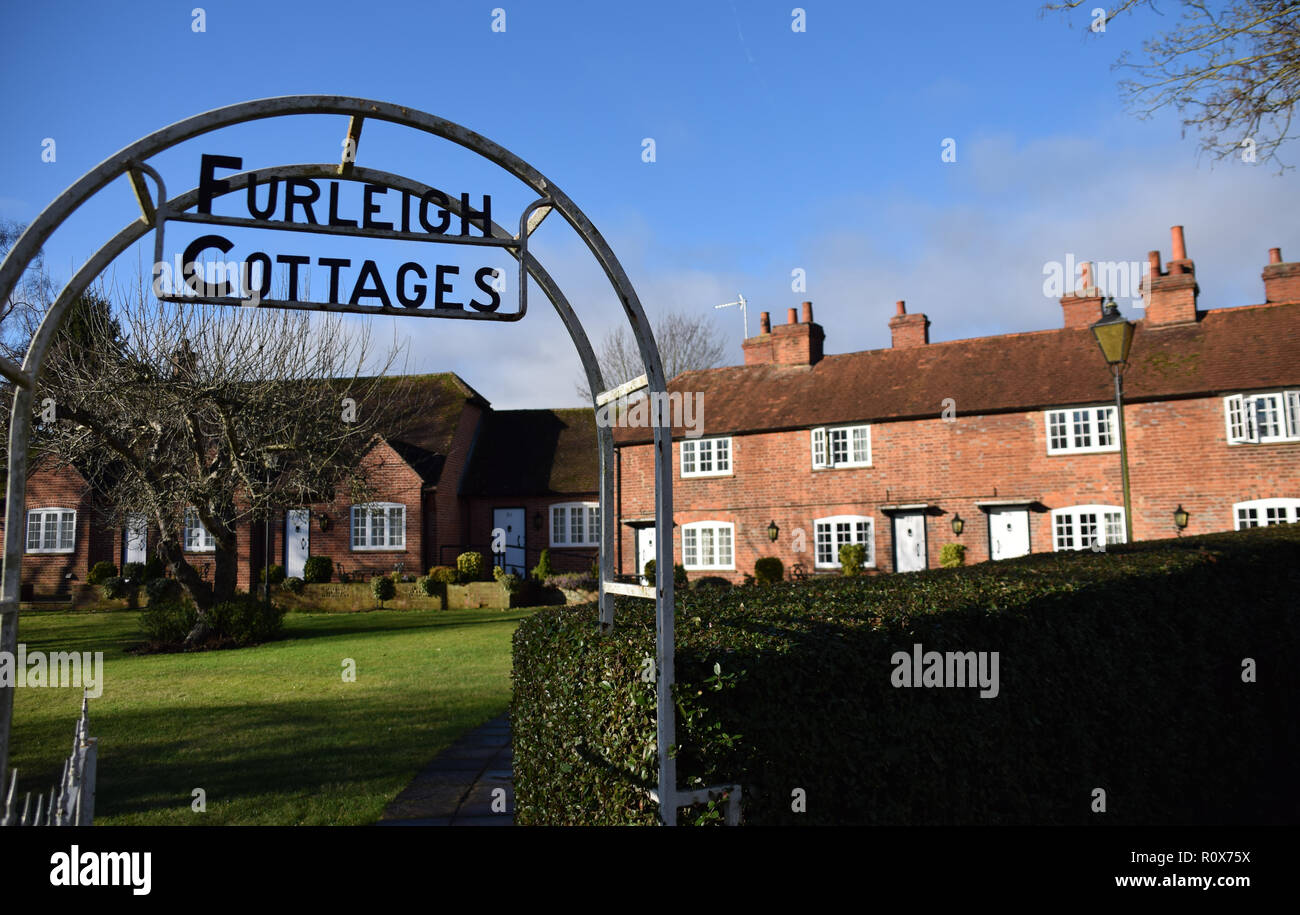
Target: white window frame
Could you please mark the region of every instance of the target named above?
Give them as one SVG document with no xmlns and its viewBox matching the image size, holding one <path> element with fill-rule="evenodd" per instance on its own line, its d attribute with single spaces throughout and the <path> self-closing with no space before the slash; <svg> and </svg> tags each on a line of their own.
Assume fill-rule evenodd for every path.
<svg viewBox="0 0 1300 915">
<path fill-rule="evenodd" d="M 1269 498 L 1243 501 L 1232 505 L 1232 516 L 1235 530 L 1285 523 L 1300 523 L 1300 498 Z M 1269 508 L 1282 515 L 1282 520 L 1270 521 L 1267 516 Z M 1243 521 L 1248 520 L 1240 516 L 1248 511 L 1253 513 L 1253 523 L 1243 525 Z"/>
<path fill-rule="evenodd" d="M 1125 543 L 1127 535 L 1124 510 L 1122 506 L 1103 504 L 1085 504 L 1062 507 L 1051 511 L 1051 535 L 1054 552 L 1086 550 L 1092 547 L 1095 541 L 1102 547 Z M 1085 540 L 1081 515 L 1092 514 L 1097 516 L 1096 527 L 1093 538 Z M 1058 519 L 1069 517 L 1068 544 L 1062 545 Z M 1108 531 L 1107 514 L 1118 515 L 1113 534 Z"/>
<path fill-rule="evenodd" d="M 727 476 L 732 474 L 733 445 L 731 436 L 717 436 L 708 438 L 686 439 L 680 443 L 680 474 L 682 478 Z M 710 465 L 710 470 L 700 470 L 699 467 L 707 461 Z M 719 460 L 718 452 L 725 449 L 725 460 Z"/>
<path fill-rule="evenodd" d="M 349 544 L 352 552 L 379 551 L 406 551 L 406 505 L 402 503 L 386 502 L 371 502 L 352 505 L 349 515 L 350 519 Z M 393 536 L 393 511 L 400 511 L 401 522 L 400 527 L 401 539 L 399 544 Z M 377 542 L 375 520 L 375 513 L 383 511 L 382 542 Z M 359 518 L 361 522 L 362 542 L 358 546 L 358 522 Z"/>
<path fill-rule="evenodd" d="M 1047 455 L 1055 455 L 1118 452 L 1119 448 L 1119 432 L 1116 419 L 1116 407 L 1112 405 L 1097 405 L 1050 409 L 1044 412 Z M 1058 424 L 1064 427 L 1065 445 L 1054 444 L 1054 420 L 1060 416 Z M 1103 419 L 1108 428 L 1109 444 L 1099 444 Z M 1085 431 L 1086 444 L 1078 445 L 1081 426 Z"/>
<path fill-rule="evenodd" d="M 1251 394 L 1230 395 L 1224 398 L 1226 439 L 1229 445 L 1300 441 L 1300 390 L 1278 390 Z"/>
<path fill-rule="evenodd" d="M 688 570 L 735 570 L 735 523 L 707 520 L 682 524 L 682 550 L 683 566 Z M 704 532 L 710 533 L 713 547 L 711 563 L 703 562 Z M 722 553 L 720 533 L 725 532 L 730 560 L 729 564 L 719 561 Z M 692 550 L 695 558 L 691 559 Z"/>
<path fill-rule="evenodd" d="M 872 462 L 871 447 L 871 424 L 853 424 L 847 425 L 814 427 L 810 431 L 810 440 L 813 469 L 870 467 Z M 843 459 L 836 459 L 836 438 L 843 438 Z M 856 440 L 860 432 L 862 441 L 860 449 Z"/>
<path fill-rule="evenodd" d="M 25 546 L 25 552 L 31 554 L 68 554 L 76 551 L 76 510 L 62 507 L 44 507 L 28 510 Z M 47 517 L 53 518 L 55 547 L 44 546 L 48 525 Z M 38 546 L 32 547 L 33 519 L 39 518 L 37 529 L 39 531 L 37 539 Z M 65 542 L 65 533 L 69 534 Z M 66 529 L 70 525 L 71 531 Z"/>
<path fill-rule="evenodd" d="M 186 509 L 183 532 L 183 551 L 189 553 L 196 553 L 215 552 L 215 539 L 203 524 L 196 510 L 191 507 Z"/>
<path fill-rule="evenodd" d="M 598 547 L 600 543 L 600 518 L 599 503 L 592 501 L 557 503 L 550 505 L 550 531 L 549 546 L 554 547 Z M 575 527 L 573 521 L 576 517 L 582 524 L 582 538 L 577 540 L 572 539 L 571 534 Z"/>
<path fill-rule="evenodd" d="M 840 569 L 839 548 L 846 543 L 862 542 L 866 548 L 866 553 L 863 568 L 874 569 L 876 565 L 875 549 L 874 545 L 876 529 L 873 517 L 864 515 L 837 515 L 814 519 L 814 542 L 813 547 L 814 569 Z M 846 524 L 853 525 L 849 532 L 856 538 L 858 534 L 856 526 L 862 523 L 867 525 L 866 539 L 862 541 L 855 539 L 841 540 L 838 526 Z M 827 529 L 832 552 L 830 561 L 822 561 L 820 554 L 821 536 L 823 526 Z"/>
</svg>

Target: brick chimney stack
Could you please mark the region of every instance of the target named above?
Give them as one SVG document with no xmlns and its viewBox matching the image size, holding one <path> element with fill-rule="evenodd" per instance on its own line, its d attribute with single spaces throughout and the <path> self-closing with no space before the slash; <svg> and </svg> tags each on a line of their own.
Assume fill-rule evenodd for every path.
<svg viewBox="0 0 1300 915">
<path fill-rule="evenodd" d="M 905 348 L 926 345 L 929 341 L 928 333 L 930 322 L 924 313 L 907 314 L 904 301 L 900 300 L 896 304 L 896 315 L 889 320 L 892 340 L 892 348 Z"/>
<path fill-rule="evenodd" d="M 1060 298 L 1064 319 L 1064 327 L 1068 328 L 1089 326 L 1101 318 L 1103 296 L 1095 285 L 1091 262 L 1083 262 L 1082 267 L 1082 275 L 1078 286 L 1075 291 Z"/>
<path fill-rule="evenodd" d="M 1283 262 L 1280 248 L 1272 248 L 1269 252 L 1269 262 L 1263 269 L 1262 276 L 1265 288 L 1265 301 L 1269 304 L 1293 304 L 1300 303 L 1300 262 Z"/>
<path fill-rule="evenodd" d="M 771 364 L 812 366 L 823 358 L 824 329 L 812 320 L 812 302 L 803 302 L 802 307 L 803 320 L 799 321 L 799 309 L 790 306 L 787 311 L 787 324 L 772 327 L 768 312 L 760 313 L 760 335 L 745 340 L 743 346 L 746 365 Z"/>
<path fill-rule="evenodd" d="M 1160 269 L 1160 256 L 1158 250 L 1148 253 L 1152 271 L 1143 281 L 1143 295 L 1145 307 L 1144 326 L 1178 325 L 1196 322 L 1199 316 L 1196 305 L 1199 290 L 1194 273 L 1194 263 L 1187 255 L 1182 226 L 1173 226 L 1171 230 L 1172 257 L 1164 271 Z"/>
</svg>

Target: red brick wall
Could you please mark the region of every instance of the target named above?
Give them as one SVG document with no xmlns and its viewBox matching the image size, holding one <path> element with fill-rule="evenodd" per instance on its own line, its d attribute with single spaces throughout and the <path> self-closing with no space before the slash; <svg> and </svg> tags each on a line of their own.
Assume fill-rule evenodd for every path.
<svg viewBox="0 0 1300 915">
<path fill-rule="evenodd" d="M 66 467 L 56 471 L 50 462 L 37 459 L 27 480 L 26 509 L 56 508 L 69 509 L 77 511 L 73 551 L 69 553 L 29 553 L 25 551 L 26 521 L 22 533 L 24 548 L 21 579 L 25 597 L 44 597 L 67 594 L 72 584 L 85 582 L 93 563 L 106 560 L 120 566 L 120 533 L 107 525 L 84 478 L 74 469 Z M 3 531 L 3 518 L 0 518 L 0 536 Z"/>
<path fill-rule="evenodd" d="M 461 482 L 482 420 L 483 410 L 475 404 L 466 404 L 461 414 L 455 434 L 440 475 L 434 502 L 434 536 L 426 565 L 454 564 L 451 546 L 465 543 L 470 540 L 468 519 L 463 514 L 463 500 L 460 495 Z"/>
<path fill-rule="evenodd" d="M 934 503 L 927 521 L 928 562 L 934 568 L 943 542 L 960 542 L 967 546 L 967 563 L 989 559 L 988 521 L 976 501 L 1008 499 L 1034 500 L 1041 507 L 1030 512 L 1031 550 L 1042 553 L 1053 550 L 1050 509 L 1093 503 L 1123 506 L 1119 453 L 1048 456 L 1044 412 L 957 417 L 951 424 L 935 419 L 872 424 L 872 467 L 813 471 L 808 429 L 732 437 L 733 476 L 681 479 L 679 443 L 674 442 L 674 506 L 677 525 L 704 520 L 735 522 L 735 571 L 715 573 L 739 581 L 760 556 L 777 555 L 788 567 L 798 561 L 813 569 L 813 519 L 838 514 L 864 514 L 874 518 L 876 569 L 893 571 L 892 525 L 881 505 L 920 502 Z M 1135 540 L 1175 536 L 1172 513 L 1179 503 L 1190 512 L 1189 534 L 1233 529 L 1232 503 L 1257 498 L 1300 497 L 1300 444 L 1227 445 L 1222 397 L 1125 405 Z M 618 509 L 623 520 L 653 516 L 653 451 L 648 444 L 620 449 Z M 621 572 L 635 571 L 635 537 L 633 529 L 620 522 Z M 967 522 L 961 538 L 953 534 L 950 522 L 956 512 Z M 794 531 L 803 529 L 807 553 L 794 552 Z M 769 542 L 766 529 L 773 519 L 781 529 L 777 544 Z M 681 562 L 681 530 L 675 532 L 675 554 Z"/>
<path fill-rule="evenodd" d="M 469 523 L 470 544 L 490 557 L 490 552 L 493 523 L 493 510 L 497 508 L 524 508 L 526 523 L 525 547 L 527 568 L 531 570 L 539 561 L 542 548 L 551 549 L 551 565 L 558 571 L 587 571 L 598 554 L 598 548 L 551 547 L 551 506 L 559 503 L 576 502 L 598 502 L 598 492 L 520 498 L 510 497 L 473 497 L 467 500 L 466 511 Z M 541 517 L 540 529 L 535 526 L 538 512 Z"/>
</svg>

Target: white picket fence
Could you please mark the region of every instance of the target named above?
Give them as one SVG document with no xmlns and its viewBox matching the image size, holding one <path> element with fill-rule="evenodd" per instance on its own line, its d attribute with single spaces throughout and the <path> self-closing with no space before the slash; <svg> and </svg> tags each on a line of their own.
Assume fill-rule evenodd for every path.
<svg viewBox="0 0 1300 915">
<path fill-rule="evenodd" d="M 14 804 L 18 771 L 13 771 L 0 816 L 0 826 L 92 826 L 93 822 L 97 758 L 97 738 L 89 737 L 88 699 L 83 697 L 81 714 L 76 727 L 71 755 L 65 760 L 59 784 L 51 789 L 48 799 L 39 793 L 33 810 L 31 792 L 26 793 L 20 816 L 16 814 Z"/>
</svg>

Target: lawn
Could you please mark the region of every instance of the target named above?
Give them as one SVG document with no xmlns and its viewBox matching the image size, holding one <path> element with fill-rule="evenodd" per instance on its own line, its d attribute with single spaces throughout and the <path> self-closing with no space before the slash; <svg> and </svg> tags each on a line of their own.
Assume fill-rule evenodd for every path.
<svg viewBox="0 0 1300 915">
<path fill-rule="evenodd" d="M 376 822 L 385 806 L 438 751 L 462 733 L 505 711 L 510 701 L 511 634 L 531 609 L 509 610 L 387 611 L 341 614 L 293 613 L 286 616 L 283 639 L 253 648 L 173 655 L 134 655 L 126 650 L 140 643 L 137 612 L 31 612 L 20 617 L 19 638 L 32 651 L 104 651 L 103 695 L 90 704 L 91 734 L 100 740 L 95 822 L 100 825 L 365 824 Z M 16 689 L 11 765 L 19 771 L 20 790 L 47 791 L 70 748 L 82 691 L 72 688 Z M 206 813 L 192 811 L 194 790 L 206 792 Z M 343 681 L 344 659 L 355 660 L 356 682 Z"/>
</svg>

